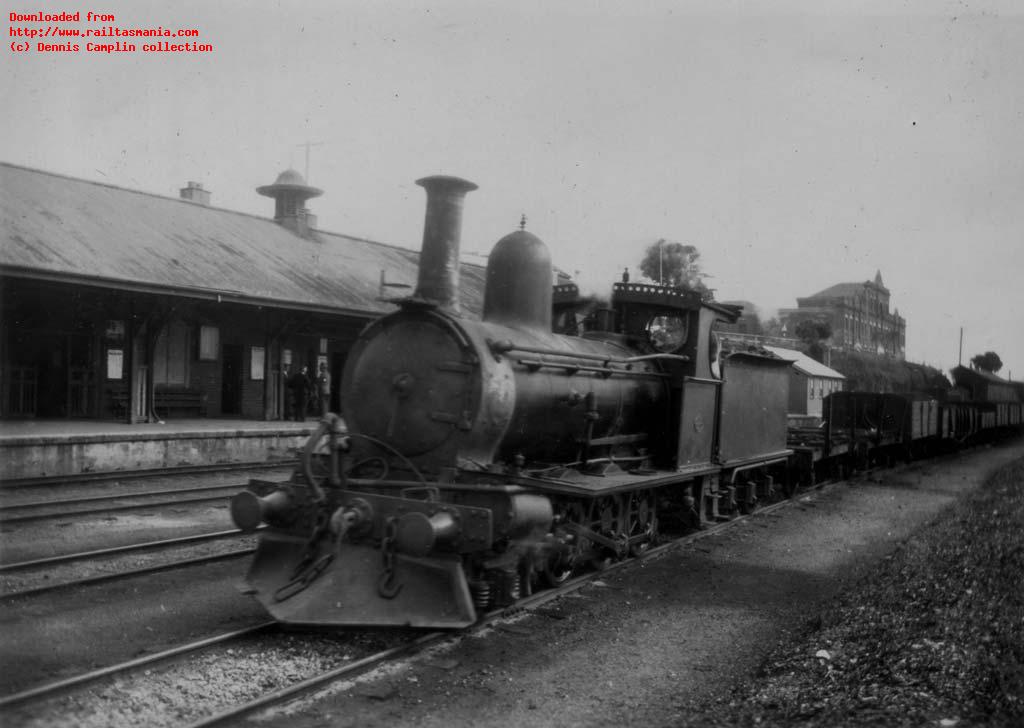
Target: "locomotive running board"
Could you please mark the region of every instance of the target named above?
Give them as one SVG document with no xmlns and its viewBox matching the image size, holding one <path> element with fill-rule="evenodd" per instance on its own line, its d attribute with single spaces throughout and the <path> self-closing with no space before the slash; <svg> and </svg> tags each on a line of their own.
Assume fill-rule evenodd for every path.
<svg viewBox="0 0 1024 728">
<path fill-rule="evenodd" d="M 246 580 L 245 592 L 254 595 L 274 618 L 282 623 L 305 626 L 406 626 L 420 628 L 464 628 L 476 622 L 476 614 L 459 557 L 447 554 L 421 558 L 395 554 L 393 588 L 399 590 L 391 599 L 381 596 L 378 586 L 383 570 L 381 551 L 372 547 L 348 544 L 303 589 L 282 591 L 293 579 L 293 574 L 305 551 L 306 544 L 274 532 L 265 532 Z"/>
</svg>

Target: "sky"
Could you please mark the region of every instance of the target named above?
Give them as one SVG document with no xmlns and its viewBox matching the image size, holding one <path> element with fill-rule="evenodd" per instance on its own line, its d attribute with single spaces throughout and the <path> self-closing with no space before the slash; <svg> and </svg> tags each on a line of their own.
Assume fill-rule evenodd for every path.
<svg viewBox="0 0 1024 728">
<path fill-rule="evenodd" d="M 323 229 L 417 249 L 422 239 L 424 193 L 413 181 L 431 174 L 459 175 L 480 185 L 465 201 L 463 251 L 485 253 L 527 215 L 527 229 L 549 244 L 555 264 L 575 276 L 587 292 L 606 292 L 628 266 L 635 281 L 645 247 L 662 238 L 695 245 L 718 300 L 751 300 L 765 317 L 835 283 L 870 280 L 881 270 L 892 304 L 907 321 L 907 359 L 948 369 L 958 363 L 961 327 L 964 360 L 989 349 L 1001 354 L 1004 376 L 1024 377 L 1024 5 L 1014 0 L 955 2 L 936 0 L 730 2 L 726 0 L 572 1 L 194 0 L 113 0 L 91 3 L 12 0 L 3 11 L 9 29 L 44 25 L 9 21 L 9 13 L 82 12 L 83 21 L 62 27 L 195 28 L 193 41 L 214 46 L 208 53 L 94 53 L 84 42 L 110 43 L 114 38 L 78 38 L 80 52 L 56 53 L 3 49 L 0 83 L 6 109 L 0 120 L 0 161 L 174 197 L 189 179 L 203 183 L 217 207 L 271 217 L 274 203 L 254 191 L 291 166 L 325 193 L 309 203 Z M 88 10 L 115 15 L 113 23 L 87 23 Z"/>
</svg>

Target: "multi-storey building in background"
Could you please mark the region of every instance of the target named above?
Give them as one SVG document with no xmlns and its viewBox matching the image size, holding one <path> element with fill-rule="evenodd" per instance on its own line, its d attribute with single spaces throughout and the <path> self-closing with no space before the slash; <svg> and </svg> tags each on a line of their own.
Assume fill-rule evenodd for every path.
<svg viewBox="0 0 1024 728">
<path fill-rule="evenodd" d="M 832 348 L 873 353 L 903 360 L 905 353 L 906 322 L 897 309 L 890 314 L 890 291 L 884 286 L 880 270 L 873 280 L 856 283 L 839 283 L 810 296 L 797 299 L 797 309 L 780 309 L 779 316 L 784 336 L 794 336 L 798 325 L 805 320 L 826 322 L 831 326 L 832 334 L 829 344 Z"/>
</svg>

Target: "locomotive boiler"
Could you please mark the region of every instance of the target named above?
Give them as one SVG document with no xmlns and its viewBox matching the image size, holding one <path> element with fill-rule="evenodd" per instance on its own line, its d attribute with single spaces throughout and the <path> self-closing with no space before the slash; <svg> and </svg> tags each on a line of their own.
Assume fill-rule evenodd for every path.
<svg viewBox="0 0 1024 728">
<path fill-rule="evenodd" d="M 734 320 L 738 312 L 677 289 L 623 282 L 614 285 L 610 307 L 591 313 L 580 336 L 552 332 L 552 266 L 546 245 L 522 228 L 498 240 L 488 260 L 482 318 L 478 320 L 459 312 L 459 248 L 463 203 L 475 185 L 459 178 L 439 176 L 418 180 L 428 196 L 418 282 L 413 295 L 395 301 L 399 309 L 369 324 L 349 354 L 342 380 L 342 413 L 324 418 L 295 475 L 286 484 L 255 481 L 232 501 L 232 518 L 246 532 L 265 524 L 246 587 L 278 621 L 308 625 L 407 625 L 419 627 L 465 627 L 485 610 L 510 604 L 539 586 L 558 584 L 579 568 L 643 550 L 658 539 L 659 519 L 673 510 L 698 521 L 718 513 L 719 506 L 756 499 L 756 486 L 749 474 L 785 459 L 785 412 L 761 406 L 757 385 L 738 398 L 724 398 L 713 325 L 718 320 Z M 724 401 L 733 420 L 744 420 L 736 406 L 750 406 L 770 438 L 724 463 L 718 425 Z"/>
<path fill-rule="evenodd" d="M 635 441 L 652 426 L 661 429 L 667 417 L 667 387 L 652 357 L 640 356 L 623 342 L 607 336 L 584 338 L 552 334 L 552 264 L 546 245 L 526 230 L 515 231 L 496 243 L 488 262 L 481 322 L 458 316 L 458 233 L 463 195 L 475 186 L 455 178 L 432 178 L 419 181 L 428 190 L 428 206 L 419 282 L 412 298 L 400 302 L 401 310 L 372 324 L 360 337 L 351 352 L 343 378 L 342 407 L 349 427 L 402 453 L 420 472 L 436 477 L 443 471 L 459 468 L 480 469 L 499 463 L 564 464 L 584 459 L 588 443 Z"/>
</svg>

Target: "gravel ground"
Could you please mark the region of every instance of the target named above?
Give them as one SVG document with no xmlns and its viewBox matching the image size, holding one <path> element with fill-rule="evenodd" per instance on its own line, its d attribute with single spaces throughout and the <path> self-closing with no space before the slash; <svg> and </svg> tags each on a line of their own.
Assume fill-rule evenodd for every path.
<svg viewBox="0 0 1024 728">
<path fill-rule="evenodd" d="M 4 726 L 23 728 L 109 728 L 113 726 L 144 726 L 148 728 L 174 728 L 249 701 L 297 682 L 410 640 L 408 633 L 381 630 L 343 635 L 270 635 L 253 637 L 227 647 L 213 648 L 169 666 L 153 667 L 129 676 L 108 679 L 72 695 L 24 710 L 13 710 L 4 716 Z"/>
<path fill-rule="evenodd" d="M 916 726 L 1024 726 L 1024 461 L 1018 461 L 997 473 L 984 487 L 944 513 L 867 576 L 809 619 L 802 635 L 769 655 L 754 683 L 743 686 L 705 712 L 690 717 L 685 725 Z"/>
</svg>

